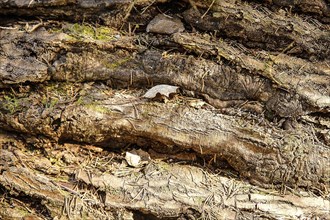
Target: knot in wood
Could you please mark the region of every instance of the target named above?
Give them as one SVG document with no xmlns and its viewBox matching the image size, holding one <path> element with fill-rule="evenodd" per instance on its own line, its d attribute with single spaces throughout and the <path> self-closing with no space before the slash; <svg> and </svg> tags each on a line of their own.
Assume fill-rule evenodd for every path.
<svg viewBox="0 0 330 220">
<path fill-rule="evenodd" d="M 278 92 L 270 98 L 266 104 L 266 108 L 267 110 L 272 112 L 276 115 L 283 118 L 295 118 L 303 114 L 302 105 L 298 95 L 282 92 Z"/>
</svg>

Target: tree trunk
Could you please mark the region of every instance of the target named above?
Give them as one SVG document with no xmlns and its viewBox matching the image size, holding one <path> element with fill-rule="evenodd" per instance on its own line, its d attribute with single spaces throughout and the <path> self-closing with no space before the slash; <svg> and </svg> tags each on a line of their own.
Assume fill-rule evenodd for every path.
<svg viewBox="0 0 330 220">
<path fill-rule="evenodd" d="M 314 219 L 327 219 L 329 214 L 330 144 L 330 7 L 328 1 L 249 1 L 243 2 L 227 0 L 223 1 L 32 1 L 0 1 L 0 132 L 1 168 L 0 183 L 2 199 L 0 217 L 4 219 L 26 218 L 43 219 L 235 219 Z M 154 99 L 144 95 L 149 88 L 159 84 L 177 86 L 181 89 L 166 96 L 159 91 Z M 134 158 L 140 159 L 136 165 Z"/>
</svg>

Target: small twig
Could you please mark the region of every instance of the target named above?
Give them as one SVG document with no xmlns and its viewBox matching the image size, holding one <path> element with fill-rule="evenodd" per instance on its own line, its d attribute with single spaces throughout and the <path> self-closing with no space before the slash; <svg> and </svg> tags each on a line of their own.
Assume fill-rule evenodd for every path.
<svg viewBox="0 0 330 220">
<path fill-rule="evenodd" d="M 33 211 L 26 206 L 23 202 L 15 198 L 12 198 L 10 199 L 15 201 L 24 207 L 29 213 L 33 213 Z"/>
<path fill-rule="evenodd" d="M 198 9 L 194 1 L 193 0 L 189 0 L 190 5 L 192 6 L 194 10 L 198 11 Z"/>
<path fill-rule="evenodd" d="M 16 27 L 8 27 L 0 26 L 0 29 L 7 30 L 15 30 L 18 28 Z"/>
<path fill-rule="evenodd" d="M 212 2 L 206 11 L 201 17 L 203 19 L 209 11 L 213 5 L 215 1 L 215 0 L 212 1 Z"/>
<path fill-rule="evenodd" d="M 156 2 L 156 0 L 153 0 L 150 4 L 143 8 L 142 12 L 139 14 L 144 14 L 146 10 Z"/>
<path fill-rule="evenodd" d="M 93 184 L 92 177 L 92 173 L 90 173 L 87 169 L 87 173 L 86 171 L 88 179 L 90 182 L 90 184 Z"/>
<path fill-rule="evenodd" d="M 43 21 L 41 19 L 40 23 L 39 23 L 35 25 L 31 27 L 33 28 L 29 28 L 29 26 L 27 22 L 26 25 L 25 29 L 27 33 L 31 33 L 43 25 Z"/>
<path fill-rule="evenodd" d="M 201 92 L 205 91 L 204 90 L 205 84 L 204 79 L 207 74 L 209 73 L 207 72 L 205 72 L 202 76 L 202 87 Z"/>
<path fill-rule="evenodd" d="M 35 0 L 30 0 L 29 4 L 28 5 L 29 8 L 30 6 L 34 1 Z"/>
<path fill-rule="evenodd" d="M 133 72 L 131 70 L 130 77 L 130 85 L 133 85 Z"/>
<path fill-rule="evenodd" d="M 70 187 L 67 187 L 58 183 L 56 183 L 56 182 L 51 180 L 52 183 L 58 187 L 62 188 L 67 191 L 76 195 L 80 195 L 80 193 L 79 192 L 69 188 Z"/>
<path fill-rule="evenodd" d="M 137 130 L 135 126 L 130 120 L 126 118 L 126 119 L 132 126 L 135 130 Z"/>
<path fill-rule="evenodd" d="M 127 13 L 126 14 L 124 18 L 122 19 L 125 21 L 126 21 L 128 17 L 129 17 L 132 10 L 135 4 L 135 0 L 133 0 L 128 7 Z"/>
<path fill-rule="evenodd" d="M 139 200 L 143 200 L 144 196 L 144 193 L 145 189 L 143 186 L 142 188 L 138 193 L 131 201 L 132 202 L 136 199 L 137 199 L 138 196 L 142 193 L 143 193 L 143 195 L 141 199 Z"/>
</svg>

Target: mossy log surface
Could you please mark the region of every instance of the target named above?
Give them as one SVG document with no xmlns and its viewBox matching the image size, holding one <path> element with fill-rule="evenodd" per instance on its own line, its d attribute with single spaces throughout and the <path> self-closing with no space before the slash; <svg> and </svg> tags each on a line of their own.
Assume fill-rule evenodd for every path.
<svg viewBox="0 0 330 220">
<path fill-rule="evenodd" d="M 330 159 L 330 1 L 243 1 L 145 1 L 29 1 L 13 0 L 0 2 L 0 162 L 0 193 L 3 202 L 0 208 L 0 218 L 7 219 L 27 218 L 42 219 L 271 219 L 286 218 L 290 219 L 313 218 L 327 219 L 329 215 Z M 185 31 L 171 34 L 159 34 L 146 31 L 146 27 L 154 17 L 161 13 L 165 14 L 162 19 L 174 19 L 184 25 Z M 168 100 L 150 100 L 142 97 L 148 89 L 159 84 L 179 86 L 180 92 Z M 143 151 L 148 157 L 144 164 L 134 167 L 127 158 L 127 152 Z"/>
</svg>

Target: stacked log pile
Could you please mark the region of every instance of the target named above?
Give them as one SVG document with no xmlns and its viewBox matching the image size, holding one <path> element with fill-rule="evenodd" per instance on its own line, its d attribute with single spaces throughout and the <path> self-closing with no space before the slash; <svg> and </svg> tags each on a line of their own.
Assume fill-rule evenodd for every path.
<svg viewBox="0 0 330 220">
<path fill-rule="evenodd" d="M 10 0 L 0 2 L 0 144 L 1 158 L 0 191 L 1 195 L 0 218 L 5 219 L 279 219 L 329 219 L 330 144 L 330 6 L 327 0 L 303 1 L 210 1 L 126 0 L 106 1 Z M 154 88 L 155 98 L 145 95 L 149 88 Z M 157 90 L 157 84 L 167 91 Z"/>
</svg>

